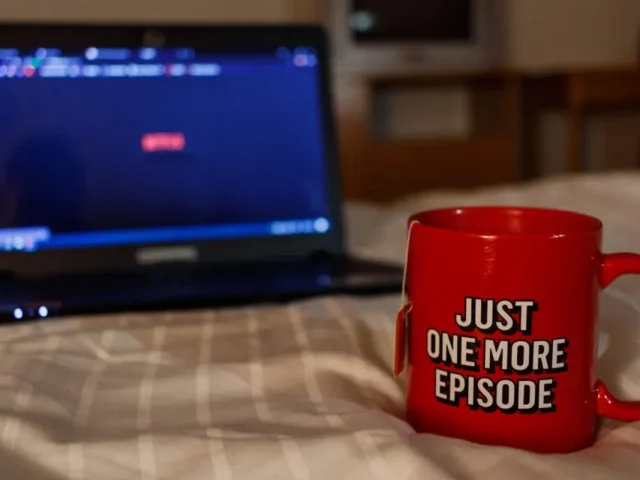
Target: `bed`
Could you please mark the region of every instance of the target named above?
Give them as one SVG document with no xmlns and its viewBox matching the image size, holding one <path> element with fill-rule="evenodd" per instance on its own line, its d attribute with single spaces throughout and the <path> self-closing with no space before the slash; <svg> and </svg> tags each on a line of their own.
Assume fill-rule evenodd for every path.
<svg viewBox="0 0 640 480">
<path fill-rule="evenodd" d="M 359 479 L 410 480 L 470 479 L 638 478 L 640 467 L 640 425 L 604 422 L 596 446 L 578 453 L 561 456 L 541 456 L 503 448 L 491 448 L 415 432 L 403 421 L 404 379 L 392 376 L 393 319 L 400 295 L 369 298 L 331 297 L 300 301 L 292 304 L 204 311 L 100 316 L 9 326 L 0 329 L 0 478 L 10 480 L 90 479 L 95 480 Z M 469 193 L 439 192 L 414 196 L 383 208 L 365 204 L 350 204 L 347 211 L 351 250 L 365 257 L 403 262 L 405 219 L 413 211 L 448 205 L 489 204 L 516 204 L 564 207 L 595 215 L 605 221 L 605 251 L 640 250 L 640 173 L 621 173 L 564 177 L 525 185 L 486 189 Z M 626 277 L 607 290 L 602 302 L 599 374 L 621 398 L 640 398 L 640 278 Z"/>
</svg>

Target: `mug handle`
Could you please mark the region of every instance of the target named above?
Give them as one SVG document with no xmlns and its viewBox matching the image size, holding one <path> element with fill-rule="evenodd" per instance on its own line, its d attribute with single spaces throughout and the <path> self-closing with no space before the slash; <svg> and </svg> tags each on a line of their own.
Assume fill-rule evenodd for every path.
<svg viewBox="0 0 640 480">
<path fill-rule="evenodd" d="M 595 390 L 597 397 L 596 407 L 598 415 L 615 420 L 624 421 L 640 421 L 640 401 L 623 401 L 616 398 L 611 394 L 603 382 L 597 380 Z M 606 288 L 617 278 L 626 274 L 640 274 L 640 255 L 628 253 L 618 253 L 614 254 L 603 255 L 603 259 L 600 271 L 600 284 L 602 288 Z"/>
</svg>

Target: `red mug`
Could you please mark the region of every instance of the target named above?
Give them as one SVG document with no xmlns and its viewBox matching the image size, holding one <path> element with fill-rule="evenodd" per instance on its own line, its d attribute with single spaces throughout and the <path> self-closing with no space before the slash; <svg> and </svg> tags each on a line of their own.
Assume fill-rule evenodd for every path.
<svg viewBox="0 0 640 480">
<path fill-rule="evenodd" d="M 609 254 L 601 253 L 602 223 L 596 218 L 561 210 L 512 207 L 462 207 L 421 212 L 410 218 L 406 271 L 407 303 L 399 312 L 396 330 L 396 375 L 404 369 L 405 347 L 408 361 L 407 420 L 416 430 L 485 444 L 506 446 L 544 453 L 565 453 L 581 449 L 595 442 L 597 415 L 624 421 L 640 420 L 640 402 L 625 402 L 614 398 L 603 384 L 596 379 L 598 301 L 601 290 L 622 274 L 640 273 L 640 255 L 627 253 Z"/>
</svg>

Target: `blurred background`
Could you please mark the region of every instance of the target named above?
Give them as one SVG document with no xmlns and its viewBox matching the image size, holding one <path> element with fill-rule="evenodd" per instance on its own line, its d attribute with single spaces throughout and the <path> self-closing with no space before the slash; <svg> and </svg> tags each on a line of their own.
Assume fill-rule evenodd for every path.
<svg viewBox="0 0 640 480">
<path fill-rule="evenodd" d="M 344 187 L 347 198 L 384 202 L 412 193 L 432 189 L 469 188 L 522 181 L 570 172 L 637 169 L 640 164 L 640 0 L 175 0 L 2 0 L 0 11 L 1 20 L 125 21 L 258 23 L 321 22 L 327 26 L 332 45 L 335 101 L 340 139 Z"/>
</svg>

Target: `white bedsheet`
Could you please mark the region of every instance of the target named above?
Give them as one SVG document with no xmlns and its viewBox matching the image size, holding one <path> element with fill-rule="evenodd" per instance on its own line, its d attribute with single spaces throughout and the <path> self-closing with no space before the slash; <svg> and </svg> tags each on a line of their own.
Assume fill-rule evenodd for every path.
<svg viewBox="0 0 640 480">
<path fill-rule="evenodd" d="M 485 447 L 457 440 L 416 433 L 400 419 L 403 408 L 403 380 L 391 377 L 393 318 L 399 299 L 397 295 L 366 300 L 346 297 L 314 299 L 287 306 L 147 315 L 126 315 L 79 318 L 0 328 L 0 480 L 88 479 L 92 480 L 363 479 L 407 480 L 450 479 L 638 479 L 640 475 L 640 425 L 606 422 L 595 447 L 571 455 L 543 456 L 502 448 Z M 571 208 L 600 216 L 605 222 L 605 250 L 640 250 L 640 174 L 621 174 L 560 179 L 529 186 L 482 191 L 471 194 L 439 193 L 412 198 L 382 211 L 358 204 L 349 211 L 353 250 L 367 256 L 402 261 L 406 218 L 413 211 L 445 205 L 476 204 L 535 204 Z M 640 399 L 640 278 L 626 277 L 607 291 L 602 304 L 601 329 L 609 344 L 599 363 L 600 374 L 621 397 Z"/>
</svg>

